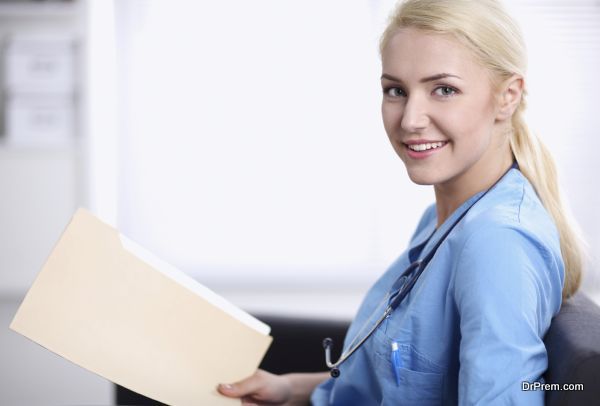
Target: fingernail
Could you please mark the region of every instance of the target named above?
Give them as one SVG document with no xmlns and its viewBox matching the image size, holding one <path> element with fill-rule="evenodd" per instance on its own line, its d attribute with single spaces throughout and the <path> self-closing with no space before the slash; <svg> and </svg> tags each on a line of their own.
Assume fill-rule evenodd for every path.
<svg viewBox="0 0 600 406">
<path fill-rule="evenodd" d="M 230 384 L 219 384 L 219 388 L 226 391 L 230 391 L 233 390 L 233 386 Z"/>
</svg>

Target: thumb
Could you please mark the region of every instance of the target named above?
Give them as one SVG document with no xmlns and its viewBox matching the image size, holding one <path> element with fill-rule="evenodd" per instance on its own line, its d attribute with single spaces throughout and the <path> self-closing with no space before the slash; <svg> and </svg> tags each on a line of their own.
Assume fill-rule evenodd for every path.
<svg viewBox="0 0 600 406">
<path fill-rule="evenodd" d="M 262 378 L 261 380 L 260 375 L 255 373 L 251 376 L 243 380 L 230 384 L 218 384 L 217 390 L 222 394 L 229 397 L 233 397 L 237 398 L 252 394 L 258 390 L 261 386 Z"/>
</svg>

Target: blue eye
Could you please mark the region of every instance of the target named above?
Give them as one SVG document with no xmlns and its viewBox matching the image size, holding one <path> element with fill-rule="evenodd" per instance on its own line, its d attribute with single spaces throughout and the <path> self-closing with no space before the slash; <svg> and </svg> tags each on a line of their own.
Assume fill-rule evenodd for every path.
<svg viewBox="0 0 600 406">
<path fill-rule="evenodd" d="M 451 87 L 447 86 L 440 86 L 434 90 L 434 93 L 439 96 L 446 97 L 452 96 L 456 94 L 457 90 Z"/>
<path fill-rule="evenodd" d="M 384 89 L 384 94 L 391 97 L 403 97 L 407 94 L 400 88 L 396 87 L 389 87 Z"/>
</svg>

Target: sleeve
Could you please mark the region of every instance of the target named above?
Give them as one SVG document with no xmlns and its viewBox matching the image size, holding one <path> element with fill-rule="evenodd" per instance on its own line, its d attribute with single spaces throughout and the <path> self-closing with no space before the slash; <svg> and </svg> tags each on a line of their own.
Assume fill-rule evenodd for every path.
<svg viewBox="0 0 600 406">
<path fill-rule="evenodd" d="M 543 338 L 554 312 L 560 305 L 560 291 L 558 295 L 559 304 L 553 303 L 557 296 L 551 291 L 557 289 L 552 262 L 543 247 L 516 229 L 491 226 L 479 229 L 468 238 L 458 259 L 454 289 L 455 300 L 460 317 L 460 338 L 459 405 L 544 405 L 544 391 L 522 391 L 523 382 L 540 381 L 547 366 L 547 356 Z"/>
</svg>

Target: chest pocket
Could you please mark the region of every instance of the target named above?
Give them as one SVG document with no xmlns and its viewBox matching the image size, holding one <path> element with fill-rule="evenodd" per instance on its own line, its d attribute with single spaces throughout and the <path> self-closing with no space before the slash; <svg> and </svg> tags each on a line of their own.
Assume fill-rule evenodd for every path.
<svg viewBox="0 0 600 406">
<path fill-rule="evenodd" d="M 445 373 L 444 368 L 433 363 L 420 353 L 410 344 L 397 343 L 400 361 L 400 367 L 396 369 L 392 361 L 392 340 L 381 333 L 378 337 L 379 344 L 376 353 L 376 366 L 381 387 L 382 395 L 381 405 L 408 405 L 431 406 L 442 405 L 442 397 Z"/>
</svg>

